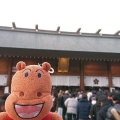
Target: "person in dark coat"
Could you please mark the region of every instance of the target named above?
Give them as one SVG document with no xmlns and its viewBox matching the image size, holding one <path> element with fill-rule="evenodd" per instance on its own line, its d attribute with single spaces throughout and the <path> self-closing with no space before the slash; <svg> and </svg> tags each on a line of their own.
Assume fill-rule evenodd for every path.
<svg viewBox="0 0 120 120">
<path fill-rule="evenodd" d="M 60 114 L 63 118 L 63 104 L 64 106 L 63 97 L 63 91 L 61 89 L 58 94 L 58 114 Z"/>
<path fill-rule="evenodd" d="M 63 102 L 65 102 L 66 99 L 70 97 L 69 92 L 67 89 L 63 95 Z M 64 103 L 63 107 L 63 120 L 65 120 L 65 117 L 67 109 Z"/>
<path fill-rule="evenodd" d="M 96 98 L 96 103 L 91 106 L 90 112 L 89 116 L 90 120 L 97 120 L 97 117 L 96 119 L 97 115 L 97 114 L 100 109 L 100 104 Z"/>
<path fill-rule="evenodd" d="M 103 95 L 103 90 L 100 88 L 98 92 L 96 94 L 96 98 L 98 99 L 100 95 Z"/>
<path fill-rule="evenodd" d="M 106 120 L 120 120 L 120 94 L 116 93 L 115 92 L 112 96 L 113 106 L 110 107 L 107 112 L 107 116 Z M 115 108 L 116 112 L 115 111 L 112 113 L 113 108 L 114 110 Z"/>
<path fill-rule="evenodd" d="M 56 93 L 55 93 L 52 95 L 53 99 L 52 97 L 53 102 L 52 107 L 50 111 L 52 112 L 56 112 L 58 107 L 58 97 Z"/>
<path fill-rule="evenodd" d="M 77 119 L 80 120 L 89 120 L 89 114 L 91 106 L 91 104 L 88 100 L 87 98 L 87 94 L 85 93 L 82 94 L 82 99 L 78 101 L 77 112 Z"/>
<path fill-rule="evenodd" d="M 107 111 L 110 106 L 111 108 L 111 105 L 106 96 L 104 95 L 100 95 L 98 99 L 98 103 L 99 102 L 101 107 L 100 108 L 100 109 L 97 114 L 97 120 L 105 120 L 106 118 Z"/>
</svg>

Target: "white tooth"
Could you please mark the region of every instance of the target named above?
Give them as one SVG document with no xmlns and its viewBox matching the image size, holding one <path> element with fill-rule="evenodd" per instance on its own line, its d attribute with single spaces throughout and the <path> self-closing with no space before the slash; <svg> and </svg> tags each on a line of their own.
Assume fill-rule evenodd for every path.
<svg viewBox="0 0 120 120">
<path fill-rule="evenodd" d="M 23 118 L 23 114 L 19 114 L 20 117 Z"/>
<path fill-rule="evenodd" d="M 39 112 L 37 113 L 35 113 L 34 116 L 35 118 L 37 116 Z"/>
<path fill-rule="evenodd" d="M 22 106 L 19 105 L 15 105 L 15 108 L 20 108 Z"/>
<path fill-rule="evenodd" d="M 42 104 L 38 104 L 40 105 L 37 105 L 37 107 L 42 107 Z"/>
</svg>

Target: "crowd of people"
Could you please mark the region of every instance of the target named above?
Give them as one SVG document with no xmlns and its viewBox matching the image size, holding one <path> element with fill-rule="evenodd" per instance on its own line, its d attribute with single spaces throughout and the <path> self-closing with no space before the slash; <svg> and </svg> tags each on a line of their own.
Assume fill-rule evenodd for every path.
<svg viewBox="0 0 120 120">
<path fill-rule="evenodd" d="M 67 90 L 63 91 L 64 90 L 59 90 L 59 92 L 54 91 L 54 92 L 51 93 L 53 98 L 53 103 L 51 108 L 51 112 L 56 112 L 62 116 L 63 120 L 120 120 L 120 91 L 116 90 L 115 90 L 111 92 L 108 90 L 103 90 L 99 89 L 98 91 L 94 90 L 90 91 L 71 91 L 71 92 Z M 0 112 L 4 112 L 5 110 L 5 101 L 9 94 L 2 94 L 4 95 L 0 95 Z"/>
<path fill-rule="evenodd" d="M 57 94 L 57 92 L 55 92 L 52 94 L 53 98 L 53 105 L 51 111 L 56 112 L 57 112 L 62 116 L 63 120 L 120 120 L 120 91 L 116 90 L 115 90 L 111 92 L 108 90 L 103 90 L 99 89 L 98 91 L 94 90 L 90 91 L 75 91 L 69 92 L 68 90 L 62 91 L 64 90 L 60 90 Z"/>
</svg>

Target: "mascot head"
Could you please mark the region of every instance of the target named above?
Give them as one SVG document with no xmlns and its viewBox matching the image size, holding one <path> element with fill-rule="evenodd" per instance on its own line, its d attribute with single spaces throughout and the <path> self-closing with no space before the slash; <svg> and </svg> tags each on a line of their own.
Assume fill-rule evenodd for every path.
<svg viewBox="0 0 120 120">
<path fill-rule="evenodd" d="M 51 92 L 51 80 L 49 71 L 51 67 L 49 63 L 45 62 L 41 65 L 43 66 L 37 65 L 32 65 L 26 66 L 25 62 L 21 61 L 19 62 L 18 62 L 16 66 L 17 70 L 12 79 L 11 88 L 11 93 L 8 97 L 5 104 L 6 111 L 9 116 L 13 119 L 18 120 L 26 119 L 33 120 L 38 120 L 44 118 L 49 112 L 51 108 L 52 101 Z"/>
</svg>

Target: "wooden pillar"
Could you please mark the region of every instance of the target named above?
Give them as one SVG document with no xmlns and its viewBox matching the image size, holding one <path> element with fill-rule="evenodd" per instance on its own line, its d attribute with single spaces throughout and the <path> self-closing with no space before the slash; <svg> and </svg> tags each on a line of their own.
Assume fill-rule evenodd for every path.
<svg viewBox="0 0 120 120">
<path fill-rule="evenodd" d="M 107 67 L 108 79 L 109 89 L 109 91 L 112 86 L 113 86 L 112 79 L 111 66 L 110 62 L 107 62 Z"/>
<path fill-rule="evenodd" d="M 12 64 L 13 61 L 11 57 L 9 61 L 11 61 L 9 63 L 8 70 L 8 74 L 7 83 L 7 87 L 9 87 L 9 92 L 11 92 L 11 86 L 12 74 L 12 66 L 13 62 Z"/>
<path fill-rule="evenodd" d="M 82 90 L 86 89 L 84 87 L 84 69 L 83 60 L 81 60 L 80 63 L 80 89 Z"/>
</svg>

